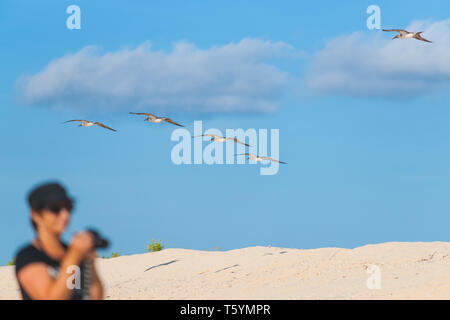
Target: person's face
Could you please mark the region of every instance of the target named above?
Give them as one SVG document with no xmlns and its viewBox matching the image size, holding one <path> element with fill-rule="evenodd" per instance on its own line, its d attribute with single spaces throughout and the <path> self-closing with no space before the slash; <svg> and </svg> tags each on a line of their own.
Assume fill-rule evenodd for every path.
<svg viewBox="0 0 450 320">
<path fill-rule="evenodd" d="M 70 220 L 70 213 L 72 209 L 71 203 L 67 202 L 63 202 L 48 207 L 43 209 L 39 213 L 32 211 L 33 220 L 36 222 L 38 229 L 44 229 L 48 232 L 59 235 L 63 233 L 67 227 Z"/>
</svg>

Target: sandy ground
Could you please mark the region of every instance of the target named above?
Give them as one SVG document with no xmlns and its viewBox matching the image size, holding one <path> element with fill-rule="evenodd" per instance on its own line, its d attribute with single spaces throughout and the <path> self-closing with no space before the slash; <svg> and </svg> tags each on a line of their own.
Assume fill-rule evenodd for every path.
<svg viewBox="0 0 450 320">
<path fill-rule="evenodd" d="M 108 259 L 97 259 L 96 263 L 105 286 L 106 299 L 450 299 L 450 242 L 415 243 L 390 243 L 361 246 L 355 249 L 325 248 L 307 250 L 270 247 L 252 247 L 227 251 L 201 251 L 181 249 L 167 249 L 159 252 L 124 256 Z M 20 298 L 12 267 L 0 267 L 0 299 L 15 299 Z M 380 287 L 376 289 L 376 280 L 378 274 Z"/>
</svg>

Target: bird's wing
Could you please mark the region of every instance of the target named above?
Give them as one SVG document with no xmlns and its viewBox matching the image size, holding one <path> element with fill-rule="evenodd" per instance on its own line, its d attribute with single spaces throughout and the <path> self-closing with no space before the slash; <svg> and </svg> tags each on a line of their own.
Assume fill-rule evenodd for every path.
<svg viewBox="0 0 450 320">
<path fill-rule="evenodd" d="M 420 33 L 416 33 L 414 36 L 415 39 L 427 42 L 432 43 L 432 41 L 426 39 L 421 36 L 421 33 L 423 32 L 418 32 Z"/>
<path fill-rule="evenodd" d="M 140 113 L 130 112 L 130 114 L 141 115 L 145 115 L 153 119 L 157 118 L 156 117 L 155 115 L 148 113 Z"/>
<path fill-rule="evenodd" d="M 101 123 L 97 122 L 94 123 L 99 126 L 113 131 L 116 132 L 116 130 L 109 127 Z"/>
<path fill-rule="evenodd" d="M 238 140 L 236 139 L 238 138 L 228 138 L 226 139 L 231 140 L 235 142 L 243 145 L 251 147 L 250 146 L 250 145 L 245 143 Z"/>
<path fill-rule="evenodd" d="M 284 162 L 274 159 L 270 157 L 262 156 L 260 156 L 260 158 L 268 160 L 273 161 L 284 164 L 286 164 L 286 162 Z"/>
<path fill-rule="evenodd" d="M 382 29 L 383 31 L 390 32 L 397 32 L 401 34 L 405 34 L 409 33 L 408 31 L 401 29 Z"/>
<path fill-rule="evenodd" d="M 218 137 L 218 136 L 211 134 L 201 134 L 203 135 L 193 136 L 193 138 L 200 137 L 209 136 L 214 137 Z"/>
<path fill-rule="evenodd" d="M 168 122 L 181 127 L 185 127 L 184 126 L 173 121 L 169 118 L 165 118 L 164 121 Z"/>
<path fill-rule="evenodd" d="M 89 122 L 85 120 L 69 120 L 62 123 L 75 122 L 73 121 L 82 122 Z"/>
<path fill-rule="evenodd" d="M 245 154 L 235 154 L 235 156 L 242 155 L 248 156 L 252 155 L 248 153 L 243 153 Z"/>
</svg>

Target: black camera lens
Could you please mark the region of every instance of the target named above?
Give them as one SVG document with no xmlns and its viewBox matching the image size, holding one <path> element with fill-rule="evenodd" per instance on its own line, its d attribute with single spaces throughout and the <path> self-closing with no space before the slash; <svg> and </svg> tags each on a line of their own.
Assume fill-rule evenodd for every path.
<svg viewBox="0 0 450 320">
<path fill-rule="evenodd" d="M 94 237 L 94 247 L 102 249 L 103 248 L 107 248 L 109 245 L 109 241 L 100 236 L 99 232 L 93 229 L 89 229 L 88 232 L 90 232 Z"/>
</svg>

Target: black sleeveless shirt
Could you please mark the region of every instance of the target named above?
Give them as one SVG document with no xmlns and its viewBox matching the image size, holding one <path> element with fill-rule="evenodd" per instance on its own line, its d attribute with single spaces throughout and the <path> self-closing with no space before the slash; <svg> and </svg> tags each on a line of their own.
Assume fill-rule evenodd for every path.
<svg viewBox="0 0 450 320">
<path fill-rule="evenodd" d="M 18 274 L 22 268 L 32 263 L 45 263 L 50 276 L 55 280 L 59 271 L 60 265 L 60 261 L 54 259 L 47 255 L 44 251 L 40 250 L 31 244 L 29 244 L 19 250 L 18 254 L 16 256 L 16 263 L 15 268 L 16 278 L 18 282 L 22 296 L 23 300 L 32 300 L 32 299 L 23 287 L 18 278 Z M 78 300 L 82 299 L 83 295 L 83 265 L 80 266 L 81 284 L 81 288 L 77 289 L 77 288 L 72 289 L 73 293 L 71 299 L 74 300 Z M 63 244 L 66 249 L 67 249 L 67 245 Z"/>
</svg>

